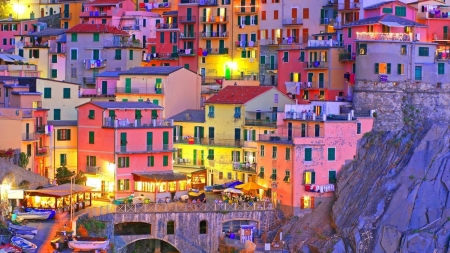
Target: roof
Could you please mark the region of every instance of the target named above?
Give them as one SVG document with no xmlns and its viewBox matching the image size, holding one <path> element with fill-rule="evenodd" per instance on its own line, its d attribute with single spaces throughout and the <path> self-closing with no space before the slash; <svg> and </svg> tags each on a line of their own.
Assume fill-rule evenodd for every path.
<svg viewBox="0 0 450 253">
<path fill-rule="evenodd" d="M 160 106 L 149 102 L 119 102 L 99 101 L 93 101 L 83 104 L 83 105 L 88 104 L 90 103 L 104 109 L 162 109 L 164 108 Z M 82 106 L 81 104 L 75 108 Z"/>
<path fill-rule="evenodd" d="M 77 126 L 77 120 L 55 120 L 53 121 L 47 121 L 48 126 L 49 125 L 58 126 Z"/>
<path fill-rule="evenodd" d="M 123 0 L 93 0 L 93 1 L 85 3 L 85 5 L 115 5 L 119 3 L 123 2 Z"/>
<path fill-rule="evenodd" d="M 204 110 L 200 110 L 188 109 L 186 110 L 181 112 L 167 119 L 172 119 L 177 122 L 205 122 L 205 112 Z"/>
<path fill-rule="evenodd" d="M 171 171 L 157 171 L 153 172 L 136 172 L 131 174 L 147 179 L 154 181 L 170 181 L 187 180 L 187 176 L 184 174 Z"/>
<path fill-rule="evenodd" d="M 174 10 L 176 11 L 169 11 L 163 12 L 162 16 L 163 15 L 177 15 L 178 13 L 178 11 Z"/>
<path fill-rule="evenodd" d="M 129 35 L 127 32 L 120 30 L 115 27 L 109 26 L 105 24 L 79 24 L 67 30 L 66 33 L 108 33 L 122 35 Z"/>
<path fill-rule="evenodd" d="M 65 33 L 67 29 L 52 28 L 48 28 L 40 31 L 22 35 L 22 36 L 27 37 L 40 37 L 55 36 L 60 35 Z"/>
<path fill-rule="evenodd" d="M 42 95 L 42 93 L 41 92 L 37 92 L 21 91 L 11 91 L 11 94 L 16 95 Z"/>
<path fill-rule="evenodd" d="M 71 190 L 71 185 L 72 184 L 68 183 L 67 184 L 57 185 L 59 186 L 54 186 L 37 190 L 26 190 L 24 191 L 28 194 L 26 195 L 37 196 L 47 196 L 60 197 L 70 195 L 71 193 L 79 193 L 88 192 L 95 188 L 92 187 L 75 184 L 72 185 L 72 191 Z"/>
<path fill-rule="evenodd" d="M 395 2 L 397 1 L 391 0 L 389 1 L 383 1 L 376 4 L 365 7 L 364 6 L 364 10 L 376 9 L 379 8 L 384 5 L 390 3 Z"/>
<path fill-rule="evenodd" d="M 244 104 L 258 96 L 268 91 L 274 87 L 268 86 L 227 86 L 224 88 L 215 95 L 208 99 L 205 103 L 228 104 Z"/>
<path fill-rule="evenodd" d="M 98 74 L 96 77 L 119 77 L 119 75 L 121 71 L 105 71 L 103 72 Z"/>
<path fill-rule="evenodd" d="M 421 24 L 411 20 L 395 16 L 396 15 L 388 14 L 384 14 L 384 15 L 366 18 L 353 22 L 343 25 L 343 27 L 362 26 L 374 24 L 377 24 L 383 22 L 397 23 L 404 26 L 406 26 L 427 27 L 427 25 Z"/>
<path fill-rule="evenodd" d="M 167 75 L 184 68 L 180 66 L 159 66 L 157 67 L 136 67 L 123 71 L 120 72 L 119 75 Z"/>
</svg>

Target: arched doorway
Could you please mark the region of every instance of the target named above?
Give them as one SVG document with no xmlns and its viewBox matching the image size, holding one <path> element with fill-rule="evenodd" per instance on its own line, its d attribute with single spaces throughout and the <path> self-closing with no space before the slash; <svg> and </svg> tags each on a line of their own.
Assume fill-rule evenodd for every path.
<svg viewBox="0 0 450 253">
<path fill-rule="evenodd" d="M 49 11 L 49 15 L 53 15 L 53 8 L 50 8 Z"/>
<path fill-rule="evenodd" d="M 44 8 L 41 8 L 41 12 L 40 16 L 43 17 L 44 17 Z"/>
<path fill-rule="evenodd" d="M 173 245 L 163 240 L 155 239 L 142 239 L 144 240 L 139 240 L 135 241 L 132 243 L 125 246 L 121 252 L 133 253 L 146 252 L 167 252 L 176 253 L 181 251 L 177 249 L 173 246 Z"/>
</svg>

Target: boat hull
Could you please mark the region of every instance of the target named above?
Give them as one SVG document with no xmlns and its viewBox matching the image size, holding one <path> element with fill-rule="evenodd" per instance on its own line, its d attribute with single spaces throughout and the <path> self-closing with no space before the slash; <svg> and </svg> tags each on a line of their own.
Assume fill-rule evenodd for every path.
<svg viewBox="0 0 450 253">
<path fill-rule="evenodd" d="M 33 239 L 36 234 L 37 234 L 37 230 L 33 230 L 35 231 L 14 231 L 15 235 L 22 238 L 27 239 Z"/>
<path fill-rule="evenodd" d="M 38 212 L 34 213 L 28 212 L 24 212 L 26 213 L 16 213 L 17 215 L 17 217 L 19 217 L 23 219 L 32 220 L 46 220 L 50 217 L 51 213 L 49 212 Z"/>
<path fill-rule="evenodd" d="M 15 225 L 10 223 L 9 225 L 8 223 L 8 228 L 18 231 L 37 231 L 37 228 L 33 227 L 25 226 Z"/>
<path fill-rule="evenodd" d="M 31 253 L 36 251 L 37 247 L 36 245 L 22 238 L 15 236 L 11 239 L 12 244 L 17 247 L 21 248 L 23 252 Z"/>
<path fill-rule="evenodd" d="M 103 241 L 77 241 L 73 240 L 75 241 L 70 241 L 69 240 L 68 245 L 70 249 L 83 250 L 94 250 L 107 249 L 107 248 L 109 244 L 109 240 Z"/>
</svg>

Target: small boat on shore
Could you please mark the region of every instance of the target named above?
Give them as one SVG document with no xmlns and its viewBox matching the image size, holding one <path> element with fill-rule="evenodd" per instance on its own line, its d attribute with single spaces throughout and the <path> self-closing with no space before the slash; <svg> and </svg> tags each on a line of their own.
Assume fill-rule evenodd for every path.
<svg viewBox="0 0 450 253">
<path fill-rule="evenodd" d="M 50 217 L 49 215 L 48 219 L 51 219 L 55 217 L 56 213 L 56 211 L 54 210 L 46 209 L 30 208 L 25 208 L 25 212 L 50 212 Z"/>
<path fill-rule="evenodd" d="M 81 250 L 89 251 L 90 250 L 96 250 L 107 249 L 109 245 L 109 240 L 105 238 L 89 237 L 74 237 L 72 241 L 68 241 L 68 245 L 70 249 Z"/>
<path fill-rule="evenodd" d="M 31 253 L 36 251 L 37 247 L 36 245 L 32 243 L 27 240 L 17 236 L 13 236 L 15 237 L 12 237 L 11 241 L 13 245 L 19 248 L 24 252 Z"/>
<path fill-rule="evenodd" d="M 35 231 L 37 234 L 37 228 L 33 227 L 18 225 L 16 225 L 12 223 L 8 223 L 8 228 L 11 229 L 18 231 Z"/>
<path fill-rule="evenodd" d="M 25 230 L 16 230 L 9 228 L 10 232 L 14 235 L 25 239 L 33 239 L 37 234 L 37 230 L 33 230 L 29 231 Z"/>
<path fill-rule="evenodd" d="M 16 214 L 18 218 L 30 220 L 44 220 L 49 219 L 50 215 L 51 215 L 51 211 L 37 211 L 33 210 L 29 212 L 20 212 L 16 211 L 15 214 Z"/>
<path fill-rule="evenodd" d="M 23 251 L 20 248 L 14 245 L 10 244 L 6 244 L 4 245 L 0 245 L 0 253 L 20 253 Z"/>
</svg>

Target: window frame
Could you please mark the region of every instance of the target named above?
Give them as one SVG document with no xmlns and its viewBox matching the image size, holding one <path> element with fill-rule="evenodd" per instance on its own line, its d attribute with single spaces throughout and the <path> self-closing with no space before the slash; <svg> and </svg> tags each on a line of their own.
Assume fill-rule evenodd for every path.
<svg viewBox="0 0 450 253">
<path fill-rule="evenodd" d="M 334 147 L 328 147 L 327 150 L 327 161 L 336 161 L 336 148 Z M 332 155 L 332 157 L 329 156 Z M 330 152 L 331 151 L 333 152 Z"/>
</svg>

